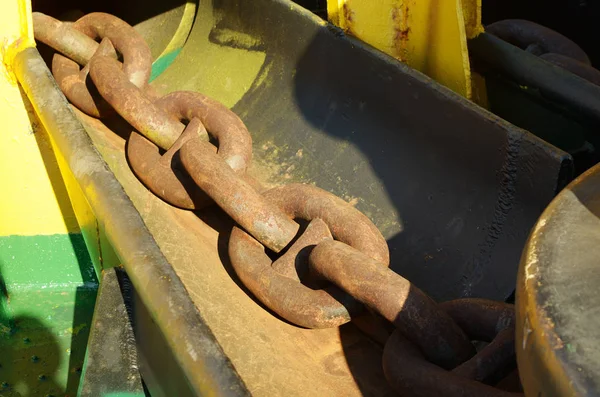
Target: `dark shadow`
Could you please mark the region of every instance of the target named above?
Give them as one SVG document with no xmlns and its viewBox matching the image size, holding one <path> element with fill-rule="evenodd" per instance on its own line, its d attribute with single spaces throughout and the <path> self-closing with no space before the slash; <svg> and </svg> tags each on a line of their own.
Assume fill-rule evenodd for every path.
<svg viewBox="0 0 600 397">
<path fill-rule="evenodd" d="M 0 386 L 0 394 L 11 397 L 46 396 L 50 395 L 57 396 L 64 393 L 64 389 L 57 385 L 55 378 L 59 365 L 60 356 L 64 353 L 60 351 L 59 345 L 52 331 L 38 318 L 25 316 L 12 317 L 9 331 L 0 337 L 0 373 L 2 380 Z M 0 324 L 4 329 L 7 325 L 3 320 Z"/>
<path fill-rule="evenodd" d="M 548 1 L 542 0 L 536 0 L 522 1 L 513 0 L 509 1 L 482 1 L 482 23 L 486 24 L 505 19 L 526 19 L 541 24 L 559 32 L 572 40 L 582 47 L 590 57 L 594 65 L 600 65 L 600 50 L 595 39 L 600 32 L 597 22 L 600 16 L 600 4 L 592 0 L 571 1 L 553 0 Z"/>
</svg>

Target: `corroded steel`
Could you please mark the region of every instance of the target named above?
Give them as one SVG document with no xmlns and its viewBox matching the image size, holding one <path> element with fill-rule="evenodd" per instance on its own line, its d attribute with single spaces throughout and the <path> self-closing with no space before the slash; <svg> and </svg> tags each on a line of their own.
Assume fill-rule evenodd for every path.
<svg viewBox="0 0 600 397">
<path fill-rule="evenodd" d="M 216 204 L 220 207 L 242 227 L 258 240 L 273 251 L 278 252 L 285 248 L 295 236 L 299 226 L 277 206 L 267 201 L 253 186 L 237 175 L 234 171 L 219 155 L 214 153 L 211 144 L 197 138 L 188 140 L 181 148 L 179 152 L 182 163 L 196 184 L 214 200 Z"/>
<path fill-rule="evenodd" d="M 136 88 L 130 86 L 131 91 L 125 103 L 117 95 L 111 102 L 126 119 L 137 120 L 132 118 L 142 115 L 147 115 L 149 111 L 158 109 L 169 120 L 174 120 L 198 118 L 207 129 L 202 128 L 198 133 L 200 138 L 207 140 L 209 134 L 218 142 L 218 154 L 239 176 L 243 176 L 252 158 L 252 142 L 250 134 L 241 120 L 230 110 L 218 102 L 199 93 L 191 92 L 175 92 L 158 99 L 149 109 L 147 105 L 147 97 Z M 182 145 L 173 144 L 165 154 L 161 155 L 158 147 L 146 138 L 136 133 L 132 133 L 127 148 L 128 159 L 134 172 L 152 192 L 172 205 L 187 209 L 200 209 L 213 201 L 193 181 L 181 164 L 178 151 Z M 142 102 L 136 105 L 136 98 Z M 211 145 L 213 151 L 217 151 L 217 148 Z M 175 131 L 184 126 L 176 126 Z M 143 116 L 138 120 L 144 123 Z M 119 70 L 114 71 L 119 76 Z"/>
<path fill-rule="evenodd" d="M 97 56 L 90 61 L 90 76 L 95 86 L 105 100 L 126 120 L 140 133 L 162 149 L 167 150 L 171 147 L 181 134 L 185 126 L 176 118 L 170 115 L 166 110 L 154 103 L 151 97 L 146 95 L 133 83 L 127 77 L 123 72 L 120 62 L 109 57 Z"/>
<path fill-rule="evenodd" d="M 452 397 L 474 397 L 478 396 L 491 397 L 523 397 L 522 393 L 506 391 L 492 385 L 497 384 L 511 374 L 515 367 L 514 312 L 513 306 L 505 303 L 476 299 L 464 299 L 442 303 L 440 307 L 459 325 L 464 326 L 463 330 L 474 340 L 492 342 L 474 356 L 451 371 L 440 367 L 429 361 L 418 347 L 414 345 L 402 334 L 400 329 L 394 331 L 385 346 L 383 358 L 384 372 L 389 383 L 401 394 L 418 397 L 425 397 L 442 395 Z"/>
<path fill-rule="evenodd" d="M 401 276 L 349 245 L 336 241 L 325 241 L 316 246 L 310 256 L 310 265 L 320 275 L 341 288 L 359 301 L 373 309 L 395 325 L 410 340 L 418 346 L 428 360 L 444 368 L 453 368 L 471 357 L 476 352 L 469 339 L 450 317 L 438 307 L 436 303 L 418 288 Z"/>
<path fill-rule="evenodd" d="M 201 209 L 213 201 L 196 185 L 178 161 L 174 161 L 174 157 L 178 156 L 178 152 L 185 141 L 183 134 L 171 147 L 167 152 L 161 155 L 159 148 L 143 136 L 134 131 L 129 138 L 127 149 L 129 164 L 136 175 L 144 184 L 150 190 L 156 195 L 172 205 L 186 209 Z M 196 120 L 187 126 L 188 134 L 185 136 L 197 134 L 199 138 L 202 133 L 207 134 L 200 121 Z M 212 149 L 216 151 L 214 145 Z"/>
<path fill-rule="evenodd" d="M 308 263 L 308 258 L 314 247 L 319 243 L 326 240 L 332 240 L 333 238 L 325 222 L 318 218 L 312 220 L 308 225 L 302 234 L 289 248 L 284 254 L 273 262 L 272 266 L 274 270 L 282 274 L 299 282 L 302 280 L 306 281 L 309 270 Z"/>
<path fill-rule="evenodd" d="M 265 193 L 265 197 L 278 206 L 291 217 L 309 220 L 320 218 L 326 223 L 335 239 L 343 242 L 355 248 L 371 258 L 389 266 L 389 252 L 386 240 L 370 219 L 358 210 L 340 198 L 320 188 L 305 184 L 289 184 L 284 186 L 273 188 Z"/>
<path fill-rule="evenodd" d="M 271 265 L 272 261 L 265 252 L 264 248 L 240 229 L 236 228 L 232 233 L 229 245 L 229 252 L 234 269 L 239 277 L 255 296 L 276 313 L 294 323 L 309 328 L 320 328 L 338 326 L 350 321 L 352 314 L 357 313 L 361 306 L 337 288 L 330 285 L 322 289 L 313 289 L 279 273 Z M 323 190 L 310 185 L 298 184 L 291 184 L 266 191 L 264 195 L 269 201 L 282 209 L 289 217 L 307 220 L 319 218 L 326 224 L 334 238 L 352 246 L 366 255 L 385 264 L 389 264 L 389 252 L 385 240 L 379 231 L 365 215 L 341 199 Z"/>
<path fill-rule="evenodd" d="M 91 50 L 93 46 L 89 40 L 83 39 L 81 35 L 72 31 L 77 31 L 84 34 L 94 40 L 108 38 L 114 47 L 123 57 L 122 70 L 129 81 L 139 88 L 143 88 L 147 85 L 151 72 L 152 58 L 150 50 L 142 37 L 128 24 L 122 20 L 109 14 L 101 13 L 92 13 L 84 16 L 72 24 L 68 25 L 37 12 L 34 19 L 40 24 L 40 39 L 59 51 L 64 50 L 67 56 L 75 54 L 78 62 L 89 61 L 93 56 Z M 87 90 L 82 93 L 81 88 L 72 88 L 74 84 L 79 87 L 81 81 L 85 76 L 80 75 L 79 67 L 76 62 L 60 54 L 55 54 L 52 67 L 57 82 L 69 100 L 83 111 L 92 116 L 99 117 L 107 113 L 105 109 L 96 105 L 97 97 L 90 103 L 90 99 L 94 96 Z M 60 36 L 66 37 L 67 41 L 56 38 Z M 78 43 L 69 46 L 69 42 Z"/>
</svg>

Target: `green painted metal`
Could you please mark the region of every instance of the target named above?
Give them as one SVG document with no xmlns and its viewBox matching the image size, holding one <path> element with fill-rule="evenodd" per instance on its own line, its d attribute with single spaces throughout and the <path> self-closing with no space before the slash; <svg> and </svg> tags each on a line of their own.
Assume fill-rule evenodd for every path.
<svg viewBox="0 0 600 397">
<path fill-rule="evenodd" d="M 0 277 L 2 288 L 0 299 L 0 385 L 0 396 L 42 396 L 75 395 L 78 387 L 98 286 L 98 282 L 92 262 L 81 234 L 65 234 L 44 236 L 12 236 L 0 237 Z"/>
<path fill-rule="evenodd" d="M 173 62 L 177 56 L 181 51 L 181 47 L 175 50 L 166 54 L 159 58 L 153 63 L 152 68 L 151 75 L 149 81 L 151 82 L 155 79 L 167 69 Z"/>
</svg>

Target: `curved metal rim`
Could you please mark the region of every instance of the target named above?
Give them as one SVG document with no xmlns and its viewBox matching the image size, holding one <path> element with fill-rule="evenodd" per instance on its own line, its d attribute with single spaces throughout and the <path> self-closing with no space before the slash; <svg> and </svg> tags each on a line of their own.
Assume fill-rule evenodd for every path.
<svg viewBox="0 0 600 397">
<path fill-rule="evenodd" d="M 600 391 L 600 351 L 597 346 L 597 332 L 600 322 L 596 313 L 600 303 L 600 296 L 597 292 L 600 276 L 597 266 L 600 255 L 600 165 L 596 165 L 567 186 L 553 201 L 542 214 L 532 232 L 524 250 L 518 275 L 516 296 L 517 318 L 516 348 L 520 373 L 526 395 L 558 395 L 580 396 L 597 395 Z"/>
</svg>

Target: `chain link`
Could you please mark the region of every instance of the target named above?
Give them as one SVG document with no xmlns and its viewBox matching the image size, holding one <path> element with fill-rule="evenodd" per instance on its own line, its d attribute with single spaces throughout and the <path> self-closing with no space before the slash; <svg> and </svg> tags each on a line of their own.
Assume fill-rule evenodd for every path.
<svg viewBox="0 0 600 397">
<path fill-rule="evenodd" d="M 54 55 L 52 71 L 59 85 L 72 104 L 91 116 L 103 119 L 115 111 L 131 125 L 133 130 L 128 140 L 127 153 L 133 173 L 156 195 L 175 206 L 194 210 L 213 201 L 237 222 L 230 236 L 229 255 L 236 274 L 253 295 L 274 312 L 292 323 L 309 328 L 336 327 L 358 318 L 365 307 L 389 321 L 396 328 L 385 344 L 383 363 L 386 377 L 392 387 L 407 396 L 507 396 L 511 394 L 488 385 L 495 384 L 516 366 L 514 356 L 514 308 L 510 305 L 478 300 L 454 301 L 438 304 L 403 277 L 389 269 L 389 252 L 386 240 L 369 218 L 341 199 L 315 186 L 295 184 L 278 187 L 261 193 L 246 180 L 245 174 L 252 158 L 252 140 L 247 128 L 237 115 L 217 101 L 195 92 L 175 92 L 157 99 L 147 93 L 151 62 L 149 47 L 134 29 L 123 21 L 109 14 L 91 13 L 68 25 L 40 13 L 34 13 L 35 37 L 62 54 Z M 471 339 L 491 342 L 477 354 Z M 298 237 L 299 225 L 296 220 L 310 222 Z M 274 262 L 265 248 L 280 254 Z M 217 148 L 208 141 L 209 135 L 219 143 Z"/>
<path fill-rule="evenodd" d="M 487 32 L 524 50 L 587 80 L 596 85 L 600 85 L 600 71 L 591 66 L 591 62 L 587 54 L 575 43 L 561 34 L 546 27 L 527 20 L 509 19 L 492 23 L 484 28 Z"/>
</svg>

